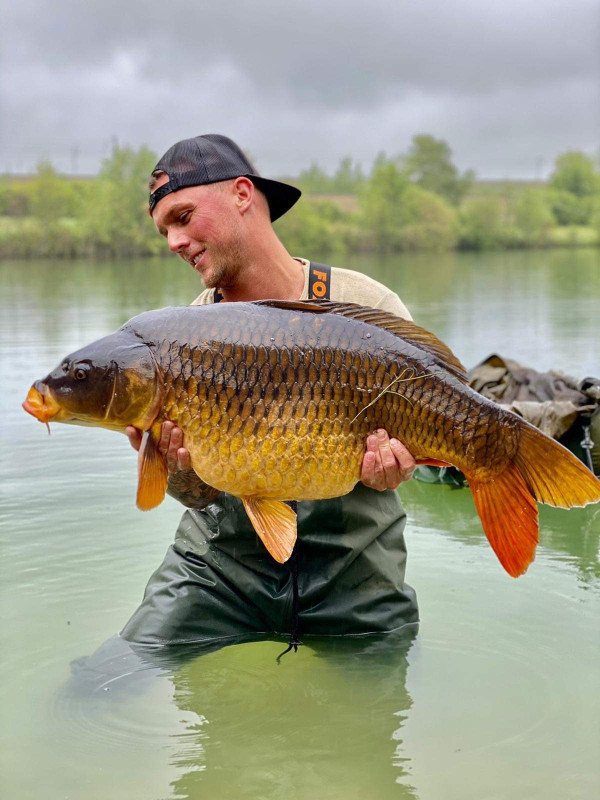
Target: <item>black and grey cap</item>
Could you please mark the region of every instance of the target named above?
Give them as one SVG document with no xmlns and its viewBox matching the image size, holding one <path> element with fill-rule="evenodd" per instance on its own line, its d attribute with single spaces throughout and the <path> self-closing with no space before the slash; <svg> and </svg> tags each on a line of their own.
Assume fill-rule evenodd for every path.
<svg viewBox="0 0 600 800">
<path fill-rule="evenodd" d="M 151 213 L 159 201 L 168 194 L 186 187 L 214 183 L 240 177 L 248 177 L 266 197 L 269 205 L 271 221 L 274 221 L 288 211 L 297 201 L 301 195 L 301 191 L 295 187 L 281 182 L 264 178 L 260 176 L 240 148 L 230 138 L 217 134 L 206 134 L 184 140 L 173 145 L 157 163 L 154 171 L 162 170 L 170 180 L 150 194 L 149 209 Z"/>
</svg>

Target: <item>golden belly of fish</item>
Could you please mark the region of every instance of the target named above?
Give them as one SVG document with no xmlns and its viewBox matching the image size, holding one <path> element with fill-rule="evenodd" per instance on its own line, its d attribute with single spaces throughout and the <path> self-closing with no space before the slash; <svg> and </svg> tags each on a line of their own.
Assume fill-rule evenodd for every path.
<svg viewBox="0 0 600 800">
<path fill-rule="evenodd" d="M 330 348 L 303 351 L 299 348 L 273 348 L 215 343 L 201 353 L 201 368 L 194 370 L 193 365 L 200 357 L 193 348 L 184 348 L 180 364 L 171 362 L 165 372 L 166 392 L 161 415 L 182 427 L 194 469 L 206 482 L 219 489 L 239 496 L 301 500 L 338 497 L 350 491 L 358 481 L 366 437 L 372 431 L 373 421 L 358 412 L 384 384 L 385 370 L 368 357 L 360 357 Z M 382 403 L 390 415 L 400 403 L 391 397 Z M 392 368 L 388 381 L 393 380 L 396 369 Z"/>
</svg>

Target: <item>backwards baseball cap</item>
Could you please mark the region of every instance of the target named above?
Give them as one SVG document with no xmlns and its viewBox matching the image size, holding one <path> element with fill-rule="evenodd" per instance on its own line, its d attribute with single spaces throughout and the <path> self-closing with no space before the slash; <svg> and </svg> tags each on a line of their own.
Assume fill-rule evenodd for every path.
<svg viewBox="0 0 600 800">
<path fill-rule="evenodd" d="M 276 220 L 290 209 L 297 201 L 301 195 L 301 191 L 295 187 L 281 182 L 264 178 L 260 176 L 240 148 L 230 138 L 216 134 L 206 134 L 183 140 L 172 146 L 158 162 L 154 171 L 161 170 L 169 177 L 168 182 L 149 194 L 149 210 L 151 214 L 157 203 L 166 195 L 186 187 L 214 183 L 240 177 L 248 177 L 266 197 L 269 205 L 271 221 Z"/>
</svg>

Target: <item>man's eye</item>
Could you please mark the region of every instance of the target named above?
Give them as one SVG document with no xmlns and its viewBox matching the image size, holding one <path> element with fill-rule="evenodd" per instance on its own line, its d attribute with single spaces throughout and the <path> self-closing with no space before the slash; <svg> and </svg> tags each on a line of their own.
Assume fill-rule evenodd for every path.
<svg viewBox="0 0 600 800">
<path fill-rule="evenodd" d="M 185 212 L 180 216 L 179 221 L 183 224 L 187 223 L 190 217 L 191 213 L 192 212 L 188 211 L 186 212 Z"/>
</svg>

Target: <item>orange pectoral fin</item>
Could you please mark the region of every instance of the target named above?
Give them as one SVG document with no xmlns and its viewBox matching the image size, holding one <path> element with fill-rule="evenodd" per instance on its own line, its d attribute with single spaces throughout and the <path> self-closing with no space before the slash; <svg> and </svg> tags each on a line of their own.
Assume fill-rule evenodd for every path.
<svg viewBox="0 0 600 800">
<path fill-rule="evenodd" d="M 297 524 L 296 513 L 287 505 L 281 501 L 269 500 L 257 498 L 242 498 L 245 509 L 256 532 L 273 558 L 280 563 L 287 561 L 291 555 L 296 541 L 297 533 Z"/>
<path fill-rule="evenodd" d="M 425 458 L 427 459 L 416 459 L 416 465 L 424 465 L 438 467 L 447 467 L 452 466 L 450 463 L 434 459 Z"/>
<path fill-rule="evenodd" d="M 159 451 L 157 445 L 160 437 L 161 423 L 153 425 L 149 430 L 144 432 L 138 456 L 138 484 L 136 502 L 138 508 L 144 511 L 150 510 L 160 504 L 165 496 L 168 478 L 168 471 L 164 460 Z"/>
</svg>

